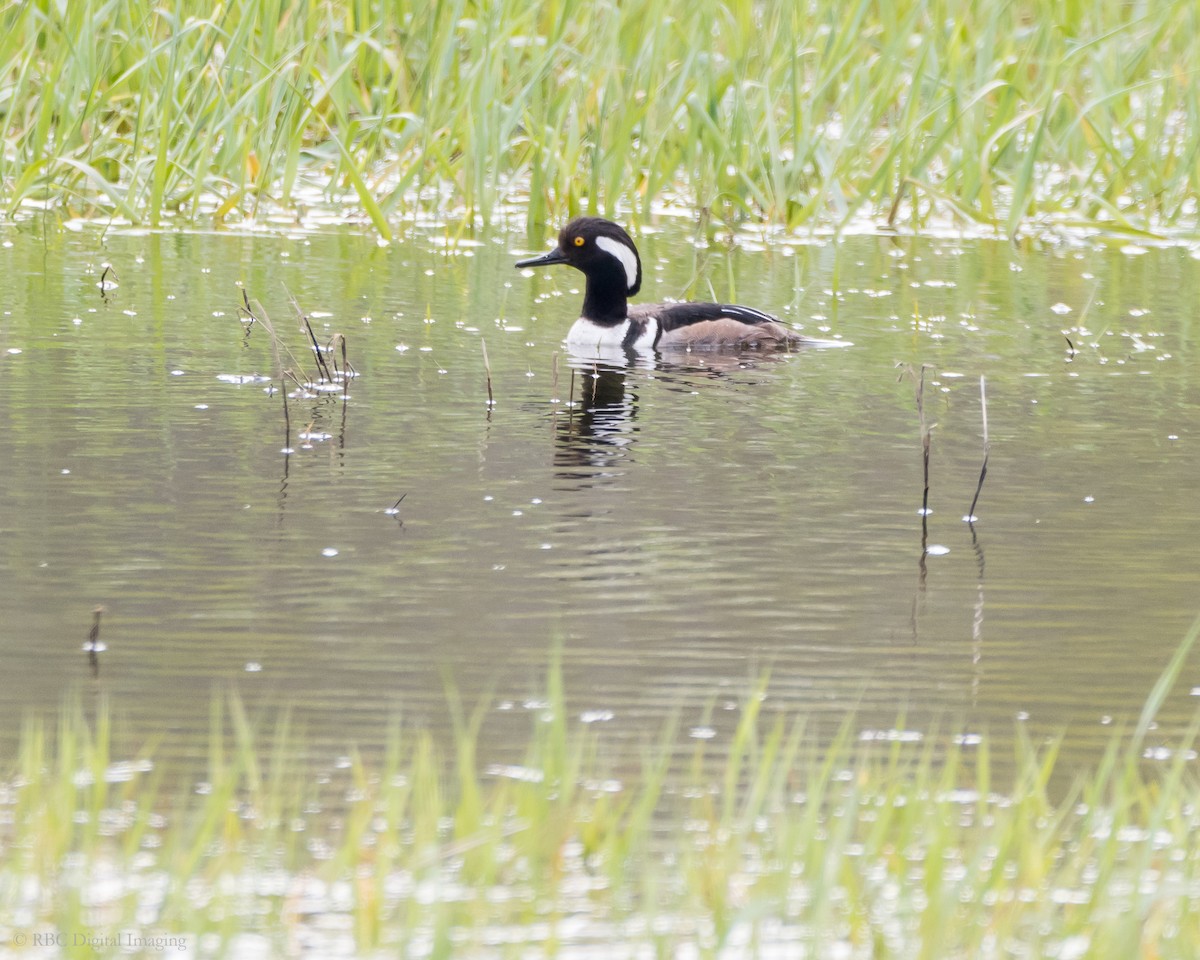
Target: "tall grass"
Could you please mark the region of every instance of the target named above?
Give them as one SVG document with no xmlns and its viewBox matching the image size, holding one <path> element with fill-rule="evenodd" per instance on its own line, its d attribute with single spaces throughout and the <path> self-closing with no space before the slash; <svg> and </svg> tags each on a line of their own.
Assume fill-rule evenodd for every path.
<svg viewBox="0 0 1200 960">
<path fill-rule="evenodd" d="M 172 218 L 202 224 L 299 212 L 316 201 L 371 221 L 382 235 L 419 212 L 489 222 L 517 206 L 531 225 L 584 210 L 645 218 L 661 203 L 697 208 L 716 220 L 838 228 L 862 217 L 916 225 L 954 221 L 1014 231 L 1058 223 L 1133 232 L 1193 229 L 1200 176 L 1200 11 L 1191 0 L 1020 0 L 1010 3 L 933 0 L 811 0 L 770 3 L 736 0 L 570 2 L 359 0 L 233 0 L 217 5 L 195 2 L 8 0 L 0 9 L 0 200 L 8 214 L 47 203 L 63 215 L 112 216 L 153 225 Z"/>
<path fill-rule="evenodd" d="M 830 743 L 817 741 L 801 718 L 764 719 L 759 708 L 765 688 L 749 698 L 723 758 L 705 757 L 703 743 L 681 770 L 671 728 L 646 748 L 641 768 L 613 769 L 590 725 L 569 722 L 558 672 L 550 670 L 546 714 L 535 718 L 522 764 L 488 767 L 475 748 L 486 710 L 467 714 L 452 694 L 453 756 L 445 757 L 427 733 L 395 726 L 374 760 L 352 751 L 337 776 L 315 776 L 301 766 L 286 714 L 267 730 L 250 721 L 236 698 L 214 703 L 207 774 L 195 790 L 169 791 L 152 754 L 114 761 L 109 711 L 88 722 L 77 708 L 64 710 L 56 726 L 31 721 L 22 732 L 19 757 L 0 785 L 0 937 L 87 937 L 91 945 L 53 955 L 118 956 L 121 936 L 182 939 L 188 955 L 230 952 L 252 934 L 258 954 L 287 955 L 303 944 L 313 955 L 507 956 L 758 956 L 963 958 L 1191 956 L 1200 937 L 1200 785 L 1194 771 L 1196 728 L 1146 751 L 1151 722 L 1197 640 L 1194 628 L 1155 689 L 1132 736 L 1114 738 L 1092 770 L 1064 770 L 1055 743 L 1036 745 L 1018 734 L 1012 758 L 994 758 L 988 743 L 964 744 L 933 736 L 920 745 L 856 738 L 850 721 Z"/>
</svg>

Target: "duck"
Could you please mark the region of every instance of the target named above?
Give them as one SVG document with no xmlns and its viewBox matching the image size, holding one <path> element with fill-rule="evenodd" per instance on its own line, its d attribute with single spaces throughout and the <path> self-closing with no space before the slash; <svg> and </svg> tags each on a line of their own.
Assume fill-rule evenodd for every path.
<svg viewBox="0 0 1200 960">
<path fill-rule="evenodd" d="M 560 231 L 556 246 L 547 253 L 518 261 L 514 267 L 525 269 L 566 263 L 585 274 L 586 284 L 582 311 L 566 336 L 567 347 L 575 352 L 621 350 L 640 352 L 677 348 L 744 348 L 777 349 L 807 345 L 842 345 L 842 341 L 820 340 L 802 335 L 771 314 L 746 306 L 706 302 L 671 302 L 629 305 L 629 299 L 639 293 L 644 275 L 637 247 L 625 229 L 611 220 L 590 216 L 573 218 Z"/>
</svg>

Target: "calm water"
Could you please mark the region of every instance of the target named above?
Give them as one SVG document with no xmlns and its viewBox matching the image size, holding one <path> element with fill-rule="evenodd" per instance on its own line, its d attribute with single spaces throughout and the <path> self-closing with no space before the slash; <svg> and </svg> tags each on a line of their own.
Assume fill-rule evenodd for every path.
<svg viewBox="0 0 1200 960">
<path fill-rule="evenodd" d="M 1087 753 L 1140 704 L 1200 607 L 1200 429 L 1194 317 L 1200 265 L 1187 249 L 1123 250 L 1119 244 L 1021 248 L 1000 242 L 859 238 L 805 245 L 698 249 L 684 226 L 642 240 L 650 297 L 729 295 L 855 344 L 773 358 L 688 355 L 622 370 L 572 363 L 559 344 L 581 301 L 581 276 L 563 267 L 523 276 L 511 262 L 531 247 L 524 236 L 495 236 L 448 253 L 442 231 L 416 232 L 387 250 L 360 236 L 129 235 L 5 228 L 0 249 L 1 562 L 2 566 L 0 726 L 7 746 L 22 715 L 56 710 L 66 695 L 110 696 L 131 743 L 165 732 L 162 752 L 186 757 L 201 749 L 214 691 L 234 688 L 254 710 L 291 703 L 319 754 L 377 742 L 389 716 L 445 730 L 445 677 L 471 701 L 490 698 L 484 753 L 511 752 L 526 733 L 553 647 L 559 642 L 571 709 L 601 725 L 612 750 L 643 742 L 676 710 L 686 731 L 724 741 L 748 687 L 770 670 L 769 706 L 829 717 L 829 730 L 852 707 L 865 737 L 892 730 L 982 733 L 1003 746 L 1021 722 L 1041 731 L 1069 730 L 1069 748 Z M 242 285 L 261 302 L 295 355 L 312 367 L 288 295 L 310 313 L 319 338 L 342 332 L 357 373 L 347 394 L 292 401 L 290 442 L 278 398 L 248 379 L 274 370 L 268 334 L 239 321 Z M 937 549 L 922 564 L 920 431 L 913 382 L 898 365 L 924 365 L 933 438 L 928 543 Z M 983 456 L 979 376 L 986 376 L 991 458 L 974 532 L 964 523 Z M 1173 724 L 1191 716 L 1200 670 L 1188 671 L 1164 718 Z M 99 677 L 81 651 L 95 605 L 105 606 Z M 496 401 L 489 413 L 481 341 L 486 339 Z M 103 297 L 97 281 L 108 263 L 119 283 Z"/>
</svg>

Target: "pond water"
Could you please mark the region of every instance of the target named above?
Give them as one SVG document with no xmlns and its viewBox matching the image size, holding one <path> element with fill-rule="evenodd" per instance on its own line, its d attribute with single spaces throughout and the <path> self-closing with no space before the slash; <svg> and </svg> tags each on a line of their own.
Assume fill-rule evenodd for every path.
<svg viewBox="0 0 1200 960">
<path fill-rule="evenodd" d="M 153 234 L 8 226 L 0 237 L 1 562 L 3 566 L 0 723 L 7 748 L 23 715 L 55 711 L 67 696 L 108 697 L 131 744 L 161 735 L 160 752 L 184 758 L 201 754 L 214 692 L 234 689 L 255 712 L 289 704 L 317 755 L 377 745 L 389 717 L 446 731 L 446 683 L 489 707 L 480 755 L 506 757 L 523 742 L 557 646 L 572 713 L 601 725 L 610 749 L 632 751 L 678 714 L 682 735 L 726 742 L 743 699 L 769 671 L 768 708 L 827 717 L 830 733 L 851 709 L 861 737 L 988 736 L 1002 749 L 1021 723 L 1042 732 L 1068 731 L 1068 748 L 1086 755 L 1136 712 L 1200 607 L 1200 511 L 1194 503 L 1200 460 L 1200 384 L 1192 374 L 1200 265 L 1188 248 L 1132 249 L 1115 241 L 1033 246 L 981 240 L 862 237 L 791 243 L 698 244 L 690 226 L 668 224 L 641 239 L 649 298 L 717 296 L 764 308 L 854 346 L 774 356 L 682 354 L 619 369 L 571 359 L 559 343 L 580 306 L 583 277 L 564 267 L 522 274 L 512 264 L 532 247 L 524 235 L 504 234 L 448 245 L 446 228 L 416 229 L 390 248 L 358 235 Z M 260 304 L 303 369 L 313 364 L 289 297 L 309 313 L 319 340 L 341 332 L 356 373 L 346 391 L 292 400 L 286 432 L 268 331 L 239 315 L 243 289 Z M 910 369 L 925 365 L 924 414 L 932 429 L 927 555 L 922 550 L 922 436 Z M 1190 668 L 1164 714 L 1164 728 L 1191 717 L 1200 676 Z M 983 460 L 980 376 L 985 377 L 990 461 L 973 528 L 964 523 Z M 96 606 L 104 606 L 98 675 L 81 649 Z M 486 341 L 495 403 L 489 407 L 482 342 Z"/>
</svg>

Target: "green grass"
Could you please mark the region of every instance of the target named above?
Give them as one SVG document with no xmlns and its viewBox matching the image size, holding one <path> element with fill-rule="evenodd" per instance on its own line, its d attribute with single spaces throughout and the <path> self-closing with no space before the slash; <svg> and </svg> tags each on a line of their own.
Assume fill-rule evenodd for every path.
<svg viewBox="0 0 1200 960">
<path fill-rule="evenodd" d="M 712 220 L 762 222 L 794 228 L 839 227 L 863 218 L 915 227 L 956 223 L 1015 233 L 1056 225 L 1124 232 L 1193 233 L 1200 176 L 1200 9 L 1190 0 L 1020 0 L 1010 3 L 932 0 L 791 2 L 628 0 L 591 3 L 446 0 L 443 4 L 394 0 L 193 2 L 9 0 L 0 12 L 0 202 L 8 215 L 47 204 L 61 216 L 114 217 L 153 226 L 169 220 L 201 225 L 301 214 L 315 203 L 369 221 L 385 236 L 420 213 L 484 223 L 519 213 L 532 225 L 586 210 L 645 220 L 661 204 L 699 211 Z"/>
<path fill-rule="evenodd" d="M 590 944 L 609 956 L 820 956 L 932 958 L 1048 957 L 1192 957 L 1200 935 L 1200 788 L 1192 752 L 1197 730 L 1157 741 L 1145 760 L 1153 719 L 1194 646 L 1199 625 L 1184 640 L 1131 734 L 1115 736 L 1093 769 L 1069 771 L 1058 761 L 1058 743 L 1034 745 L 1017 732 L 1013 756 L 993 757 L 988 739 L 968 746 L 934 735 L 917 745 L 855 738 L 852 718 L 831 741 L 813 736 L 803 719 L 761 716 L 766 686 L 748 696 L 725 756 L 679 758 L 673 729 L 645 747 L 642 762 L 614 770 L 590 725 L 569 722 L 558 669 L 548 671 L 547 713 L 533 718 L 525 760 L 517 767 L 488 768 L 476 748 L 485 709 L 467 715 L 451 693 L 454 756 L 444 757 L 426 732 L 394 726 L 381 754 L 369 761 L 355 752 L 338 776 L 318 777 L 304 769 L 285 714 L 269 730 L 255 726 L 235 698 L 214 704 L 207 775 L 199 790 L 171 790 L 152 753 L 116 763 L 108 710 L 89 722 L 68 708 L 53 728 L 31 721 L 22 732 L 19 758 L 0 786 L 0 935 L 94 938 L 58 956 L 117 956 L 119 948 L 96 948 L 96 937 L 182 938 L 189 955 L 218 955 L 247 934 L 265 939 L 274 955 L 315 940 L 317 955 L 350 942 L 356 956 L 554 956 Z"/>
</svg>

